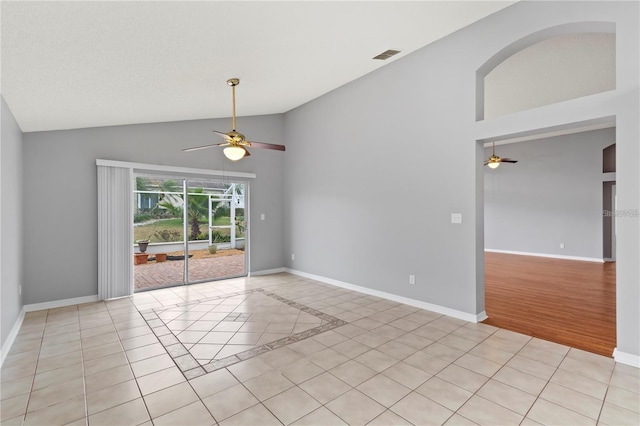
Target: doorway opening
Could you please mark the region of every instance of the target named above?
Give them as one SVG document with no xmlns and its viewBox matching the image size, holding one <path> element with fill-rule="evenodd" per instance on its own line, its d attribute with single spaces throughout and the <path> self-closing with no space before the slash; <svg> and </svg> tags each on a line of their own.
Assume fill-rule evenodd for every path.
<svg viewBox="0 0 640 426">
<path fill-rule="evenodd" d="M 517 167 L 500 167 L 497 171 L 484 168 L 485 258 L 485 309 L 489 318 L 485 323 L 606 356 L 611 357 L 616 346 L 616 264 L 603 262 L 615 252 L 615 238 L 612 234 L 613 222 L 606 212 L 615 210 L 611 184 L 599 165 L 598 154 L 609 140 L 615 139 L 615 127 L 550 137 L 510 144 L 501 145 L 501 154 L 519 160 Z M 610 237 L 608 255 L 603 249 L 606 235 Z M 608 231 L 604 226 L 607 222 L 611 227 Z"/>
<path fill-rule="evenodd" d="M 184 176 L 136 173 L 133 197 L 134 291 L 139 291 L 246 276 L 248 268 L 247 226 L 248 208 L 246 197 L 248 186 L 246 182 L 224 180 L 212 178 L 188 178 Z"/>
<path fill-rule="evenodd" d="M 617 117 L 608 115 L 577 120 L 574 115 L 561 113 L 549 121 L 539 110 L 548 107 L 549 117 L 559 111 L 554 105 L 570 105 L 574 99 L 598 95 L 616 89 L 616 28 L 612 22 L 576 22 L 542 29 L 509 44 L 489 58 L 477 71 L 476 120 L 491 128 L 477 141 L 503 143 L 537 140 L 536 146 L 517 143 L 503 146 L 502 155 L 520 160 L 516 168 L 495 170 L 504 174 L 502 180 L 485 177 L 483 171 L 478 170 L 478 181 L 497 187 L 497 191 L 486 190 L 478 196 L 484 218 L 479 240 L 484 242 L 484 281 L 477 287 L 485 296 L 486 323 L 563 344 L 610 356 L 616 344 L 616 263 L 603 263 L 602 236 L 602 184 L 606 180 L 598 169 L 594 148 L 587 154 L 582 153 L 579 141 L 574 138 L 574 154 L 559 146 L 551 148 L 550 141 L 589 131 L 611 132 Z M 600 42 L 598 52 L 583 48 L 596 39 Z M 597 66 L 578 66 L 579 59 L 596 62 Z M 565 62 L 548 60 L 552 56 L 576 59 Z M 480 169 L 486 156 L 476 158 Z M 544 150 L 539 150 L 539 143 L 548 144 Z M 607 136 L 594 144 L 611 140 Z M 538 109 L 537 113 L 527 114 L 534 108 Z M 510 121 L 516 112 L 520 117 Z M 565 112 L 575 107 L 567 106 Z"/>
</svg>

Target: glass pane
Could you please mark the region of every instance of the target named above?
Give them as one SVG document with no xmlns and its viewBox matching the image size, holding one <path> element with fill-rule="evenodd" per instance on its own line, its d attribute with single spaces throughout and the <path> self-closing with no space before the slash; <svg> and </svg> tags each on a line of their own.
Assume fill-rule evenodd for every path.
<svg viewBox="0 0 640 426">
<path fill-rule="evenodd" d="M 134 287 L 135 291 L 184 283 L 184 228 L 183 215 L 184 203 L 183 190 L 184 180 L 182 179 L 142 175 L 135 175 L 134 204 Z"/>
<path fill-rule="evenodd" d="M 246 275 L 244 244 L 244 184 L 223 182 L 211 180 L 189 180 L 187 185 L 188 191 L 188 211 L 189 245 L 188 282 L 196 282 L 242 276 Z M 238 221 L 243 231 L 238 233 Z"/>
</svg>

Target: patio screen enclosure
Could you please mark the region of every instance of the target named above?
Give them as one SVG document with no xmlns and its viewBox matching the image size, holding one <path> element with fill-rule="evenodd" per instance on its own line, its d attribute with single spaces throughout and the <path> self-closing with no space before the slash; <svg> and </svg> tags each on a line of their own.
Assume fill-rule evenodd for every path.
<svg viewBox="0 0 640 426">
<path fill-rule="evenodd" d="M 134 173 L 134 182 L 132 206 L 133 210 L 134 280 L 134 290 L 139 291 L 154 288 L 243 276 L 247 274 L 246 243 L 248 209 L 245 200 L 247 186 L 245 182 L 211 178 L 195 178 L 143 173 Z"/>
</svg>

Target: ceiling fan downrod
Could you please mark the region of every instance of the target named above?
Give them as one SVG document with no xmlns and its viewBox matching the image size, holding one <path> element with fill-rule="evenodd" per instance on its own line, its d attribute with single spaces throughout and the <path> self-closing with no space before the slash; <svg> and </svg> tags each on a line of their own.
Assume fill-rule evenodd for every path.
<svg viewBox="0 0 640 426">
<path fill-rule="evenodd" d="M 232 87 L 232 130 L 236 132 L 236 109 L 235 88 L 238 84 L 239 86 L 240 80 L 237 78 L 231 78 L 227 80 L 227 84 Z"/>
</svg>

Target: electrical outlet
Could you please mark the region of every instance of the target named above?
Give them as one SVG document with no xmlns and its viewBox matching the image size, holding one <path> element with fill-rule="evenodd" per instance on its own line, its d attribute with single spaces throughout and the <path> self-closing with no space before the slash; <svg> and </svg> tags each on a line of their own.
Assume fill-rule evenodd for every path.
<svg viewBox="0 0 640 426">
<path fill-rule="evenodd" d="M 291 260 L 295 260 L 295 254 L 292 253 L 291 256 Z"/>
<path fill-rule="evenodd" d="M 565 248 L 565 243 L 560 243 L 560 248 L 563 249 Z"/>
<path fill-rule="evenodd" d="M 264 221 L 265 219 L 265 215 L 266 214 L 262 213 L 260 215 L 260 220 Z"/>
<path fill-rule="evenodd" d="M 415 285 L 415 275 L 409 275 L 409 284 L 411 285 Z"/>
</svg>

